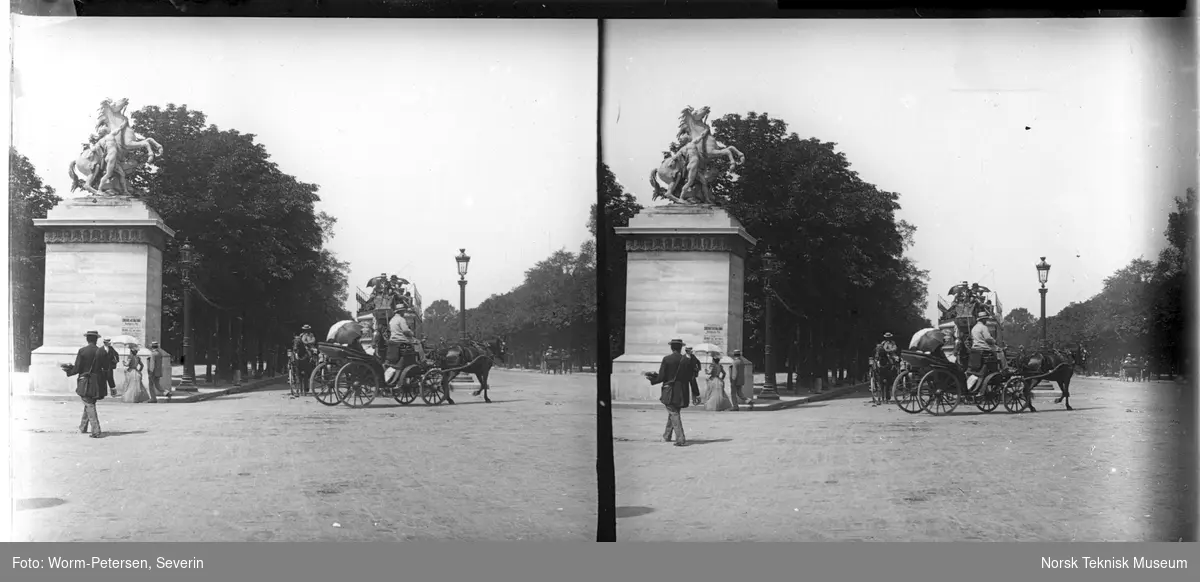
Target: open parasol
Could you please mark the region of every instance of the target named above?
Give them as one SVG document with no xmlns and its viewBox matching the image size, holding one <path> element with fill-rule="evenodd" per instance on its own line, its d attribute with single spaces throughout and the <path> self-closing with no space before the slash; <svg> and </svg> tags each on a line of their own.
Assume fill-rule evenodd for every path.
<svg viewBox="0 0 1200 582">
<path fill-rule="evenodd" d="M 139 342 L 139 340 L 129 335 L 119 335 L 109 338 L 112 344 L 122 344 L 127 346 L 132 345 L 137 345 Z"/>
</svg>

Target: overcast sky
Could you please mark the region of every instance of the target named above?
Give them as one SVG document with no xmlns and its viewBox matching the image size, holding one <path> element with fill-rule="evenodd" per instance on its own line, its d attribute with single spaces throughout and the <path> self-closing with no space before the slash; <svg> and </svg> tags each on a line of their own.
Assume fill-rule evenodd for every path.
<svg viewBox="0 0 1200 582">
<path fill-rule="evenodd" d="M 977 281 L 998 292 L 1006 311 L 1023 305 L 1038 315 L 1036 264 L 1041 255 L 1052 265 L 1046 309 L 1050 314 L 1101 291 L 1103 279 L 1136 257 L 1156 258 L 1173 198 L 1196 184 L 1195 49 L 1180 50 L 1178 26 L 1162 20 L 1118 19 L 1075 19 L 1071 20 L 631 21 L 606 22 L 602 155 L 624 186 L 647 205 L 651 192 L 647 177 L 675 135 L 679 113 L 686 106 L 711 106 L 710 121 L 730 113 L 764 112 L 784 120 L 802 137 L 835 142 L 864 180 L 901 195 L 899 217 L 919 227 L 910 254 L 930 275 L 930 319 L 936 318 L 935 293 L 945 294 L 957 280 Z"/>
<path fill-rule="evenodd" d="M 15 19 L 14 55 L 18 86 L 13 115 L 13 144 L 61 196 L 69 196 L 68 166 L 94 127 L 96 111 L 104 97 L 129 97 L 131 109 L 173 103 L 205 112 L 211 125 L 255 134 L 284 172 L 321 186 L 319 208 L 339 219 L 330 248 L 351 265 L 350 303 L 353 308 L 353 287 L 384 271 L 416 282 L 427 306 L 440 297 L 458 305 L 455 257 L 463 246 L 471 257 L 467 306 L 522 283 L 524 271 L 560 247 L 574 252 L 589 235 L 586 226 L 590 205 L 595 201 L 597 24 L 593 21 L 487 20 L 86 19 Z"/>
</svg>

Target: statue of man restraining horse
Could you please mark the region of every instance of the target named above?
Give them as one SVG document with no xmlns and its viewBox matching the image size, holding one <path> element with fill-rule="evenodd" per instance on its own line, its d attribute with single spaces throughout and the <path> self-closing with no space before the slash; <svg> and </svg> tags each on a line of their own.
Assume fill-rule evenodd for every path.
<svg viewBox="0 0 1200 582">
<path fill-rule="evenodd" d="M 162 154 L 162 146 L 154 140 L 137 134 L 131 127 L 129 118 L 125 114 L 129 99 L 123 98 L 115 102 L 109 99 L 103 101 L 98 112 L 97 129 L 98 139 L 95 144 L 84 148 L 77 159 L 70 164 L 69 173 L 72 183 L 72 191 L 83 189 L 93 196 L 133 196 L 126 175 L 138 166 L 138 162 L 128 155 L 131 150 L 144 149 L 149 153 L 147 163 L 153 162 L 156 156 Z"/>
<path fill-rule="evenodd" d="M 657 168 L 651 172 L 650 181 L 654 191 L 652 199 L 665 198 L 680 204 L 701 204 L 710 205 L 715 203 L 710 184 L 717 178 L 717 169 L 708 162 L 715 156 L 728 156 L 731 169 L 745 162 L 745 157 L 737 148 L 725 145 L 716 140 L 706 120 L 711 110 L 706 106 L 696 110 L 689 106 L 681 112 L 677 137 L 687 139 L 676 153 L 667 156 Z M 659 181 L 665 184 L 665 189 L 660 185 Z"/>
</svg>

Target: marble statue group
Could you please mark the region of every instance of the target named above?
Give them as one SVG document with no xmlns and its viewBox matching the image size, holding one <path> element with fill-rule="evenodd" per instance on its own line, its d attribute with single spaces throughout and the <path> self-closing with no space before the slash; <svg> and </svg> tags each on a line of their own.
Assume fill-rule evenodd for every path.
<svg viewBox="0 0 1200 582">
<path fill-rule="evenodd" d="M 162 146 L 153 139 L 142 136 L 134 131 L 125 112 L 129 100 L 123 98 L 117 101 L 106 99 L 101 103 L 96 127 L 98 138 L 94 144 L 84 148 L 77 159 L 70 164 L 69 173 L 72 183 L 72 191 L 82 189 L 94 196 L 133 196 L 126 175 L 137 166 L 138 161 L 129 155 L 132 150 L 145 149 L 149 157 L 147 163 L 153 162 L 156 156 L 162 154 Z"/>
<path fill-rule="evenodd" d="M 706 120 L 711 110 L 706 106 L 696 110 L 689 106 L 681 112 L 677 137 L 686 140 L 677 152 L 666 157 L 658 167 L 650 173 L 650 181 L 654 191 L 652 199 L 666 198 L 674 203 L 712 205 L 715 201 L 710 186 L 717 177 L 718 168 L 709 162 L 714 157 L 727 156 L 731 169 L 745 162 L 745 157 L 737 148 L 722 144 L 716 140 Z M 659 181 L 667 185 L 664 189 Z"/>
</svg>

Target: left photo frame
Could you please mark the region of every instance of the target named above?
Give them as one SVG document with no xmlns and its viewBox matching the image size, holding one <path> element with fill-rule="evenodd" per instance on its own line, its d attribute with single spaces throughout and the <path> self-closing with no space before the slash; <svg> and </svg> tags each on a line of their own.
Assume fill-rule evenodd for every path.
<svg viewBox="0 0 1200 582">
<path fill-rule="evenodd" d="M 54 18 L 12 15 L 13 86 L 9 213 L 12 542 L 391 541 L 422 540 L 595 541 L 597 534 L 597 276 L 595 231 L 599 25 L 593 20 L 365 20 Z"/>
</svg>

